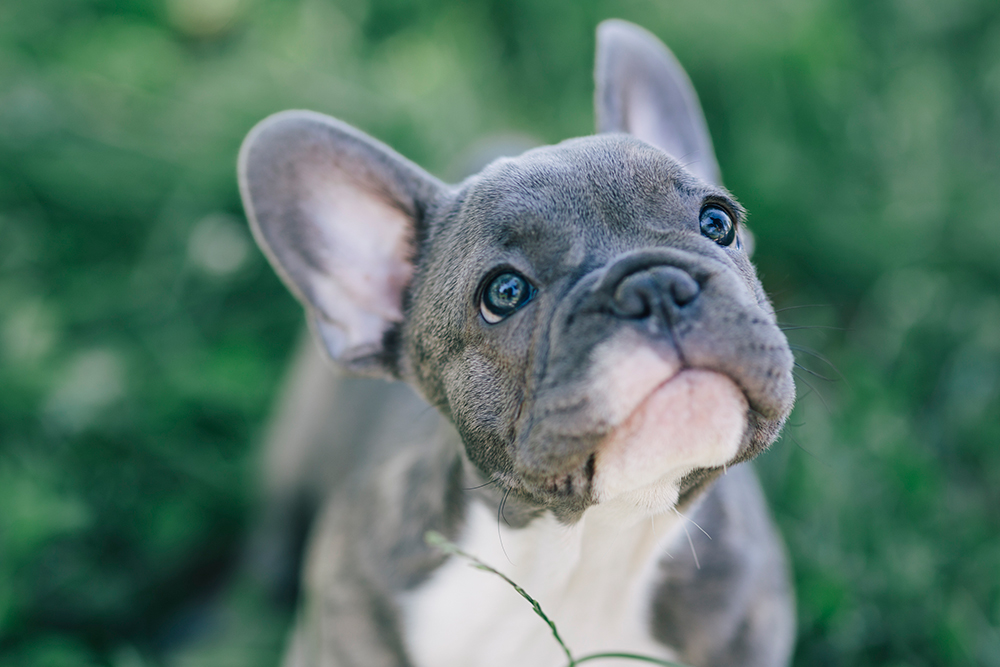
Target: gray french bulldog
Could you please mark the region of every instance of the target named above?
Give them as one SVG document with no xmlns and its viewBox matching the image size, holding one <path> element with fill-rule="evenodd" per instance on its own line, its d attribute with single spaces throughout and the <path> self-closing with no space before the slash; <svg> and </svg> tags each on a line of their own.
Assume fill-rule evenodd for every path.
<svg viewBox="0 0 1000 667">
<path fill-rule="evenodd" d="M 284 663 L 289 666 L 452 667 L 534 665 L 551 667 L 567 661 L 551 630 L 505 582 L 424 541 L 429 530 L 509 575 L 538 601 L 576 657 L 594 653 L 632 653 L 704 667 L 787 665 L 794 637 L 794 607 L 783 550 L 751 468 L 735 465 L 761 454 L 777 437 L 794 401 L 793 358 L 748 256 L 749 235 L 741 205 L 721 186 L 710 137 L 690 81 L 666 47 L 642 28 L 617 20 L 602 23 L 597 30 L 596 113 L 598 134 L 500 159 L 458 185 L 446 185 L 371 137 L 320 113 L 290 110 L 261 121 L 243 143 L 239 164 L 240 189 L 254 236 L 291 292 L 304 304 L 311 326 L 331 359 L 348 372 L 402 380 L 420 397 L 389 384 L 363 384 L 329 373 L 311 352 L 302 357 L 273 439 L 275 496 L 293 487 L 332 485 L 304 443 L 321 442 L 328 452 L 349 452 L 352 470 L 331 487 L 312 491 L 323 503 L 313 523 L 302 573 L 301 604 Z"/>
</svg>

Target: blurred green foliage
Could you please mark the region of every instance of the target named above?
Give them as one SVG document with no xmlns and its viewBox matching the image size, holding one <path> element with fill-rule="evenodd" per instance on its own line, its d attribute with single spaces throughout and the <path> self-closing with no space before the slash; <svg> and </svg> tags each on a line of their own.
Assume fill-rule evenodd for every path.
<svg viewBox="0 0 1000 667">
<path fill-rule="evenodd" d="M 477 3 L 407 0 L 4 0 L 0 5 L 0 664 L 15 665 L 158 665 L 157 652 L 192 600 L 204 597 L 235 558 L 252 506 L 256 475 L 254 447 L 301 320 L 298 309 L 262 261 L 245 228 L 234 177 L 234 158 L 244 133 L 268 113 L 292 107 L 317 109 L 352 122 L 445 178 L 456 178 L 479 140 L 507 136 L 549 142 L 591 132 L 593 29 L 600 19 L 619 15 L 660 34 L 685 64 L 701 95 L 728 185 L 750 210 L 762 276 L 800 348 L 800 402 L 786 436 L 759 464 L 795 566 L 801 622 L 797 666 L 1000 665 L 1000 120 L 1000 4 L 993 0 L 700 0 L 487 0 Z M 276 639 L 242 663 L 275 665 Z"/>
</svg>

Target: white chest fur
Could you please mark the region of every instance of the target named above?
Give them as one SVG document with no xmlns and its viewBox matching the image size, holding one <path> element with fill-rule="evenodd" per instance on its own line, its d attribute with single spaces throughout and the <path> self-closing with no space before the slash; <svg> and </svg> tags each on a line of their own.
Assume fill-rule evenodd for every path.
<svg viewBox="0 0 1000 667">
<path fill-rule="evenodd" d="M 615 511 L 596 505 L 575 525 L 567 528 L 546 514 L 521 530 L 502 525 L 498 533 L 496 515 L 477 502 L 468 509 L 467 524 L 459 541 L 460 547 L 512 578 L 537 600 L 576 657 L 598 652 L 630 652 L 671 659 L 671 652 L 649 635 L 649 605 L 655 582 L 663 577 L 661 561 L 667 557 L 665 547 L 684 521 L 674 513 L 636 520 L 625 526 Z M 559 667 L 568 661 L 545 622 L 533 612 L 528 602 L 497 576 L 471 567 L 463 558 L 454 557 L 421 586 L 401 600 L 404 635 L 413 663 L 418 667 Z M 637 663 L 607 660 L 602 665 L 633 665 Z"/>
</svg>

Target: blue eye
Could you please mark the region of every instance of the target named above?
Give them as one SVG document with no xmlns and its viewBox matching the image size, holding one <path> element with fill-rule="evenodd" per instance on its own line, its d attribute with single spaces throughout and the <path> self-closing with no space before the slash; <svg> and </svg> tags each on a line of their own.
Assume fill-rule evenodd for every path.
<svg viewBox="0 0 1000 667">
<path fill-rule="evenodd" d="M 486 287 L 482 294 L 480 309 L 482 316 L 487 322 L 494 324 L 499 322 L 527 303 L 534 296 L 535 290 L 525 277 L 515 272 L 504 272 L 493 278 Z"/>
<path fill-rule="evenodd" d="M 700 228 L 703 235 L 721 246 L 730 246 L 736 237 L 736 226 L 730 215 L 720 207 L 710 205 L 703 208 L 700 217 Z"/>
</svg>

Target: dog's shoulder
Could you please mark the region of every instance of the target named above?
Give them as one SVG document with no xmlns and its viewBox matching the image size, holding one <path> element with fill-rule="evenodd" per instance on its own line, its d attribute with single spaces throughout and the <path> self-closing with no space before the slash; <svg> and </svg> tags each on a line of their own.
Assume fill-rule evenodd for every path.
<svg viewBox="0 0 1000 667">
<path fill-rule="evenodd" d="M 747 667 L 788 664 L 794 637 L 794 604 L 791 584 L 788 579 L 784 546 L 771 518 L 757 477 L 751 466 L 742 465 L 731 469 L 716 482 L 686 515 L 691 520 L 670 551 L 673 556 L 661 562 L 663 578 L 656 591 L 652 607 L 653 630 L 659 640 L 678 649 L 680 655 L 686 663 Z"/>
<path fill-rule="evenodd" d="M 370 398 L 385 401 L 385 410 L 363 443 L 370 451 L 360 453 L 358 465 L 326 499 L 313 526 L 302 571 L 303 582 L 298 621 L 286 658 L 286 665 L 314 665 L 334 657 L 336 664 L 392 665 L 408 663 L 396 600 L 403 592 L 420 585 L 446 558 L 426 543 L 424 534 L 431 529 L 453 538 L 463 521 L 466 501 L 463 494 L 463 470 L 457 447 L 457 434 L 438 414 L 413 394 L 397 395 L 396 386 L 383 383 Z"/>
</svg>

